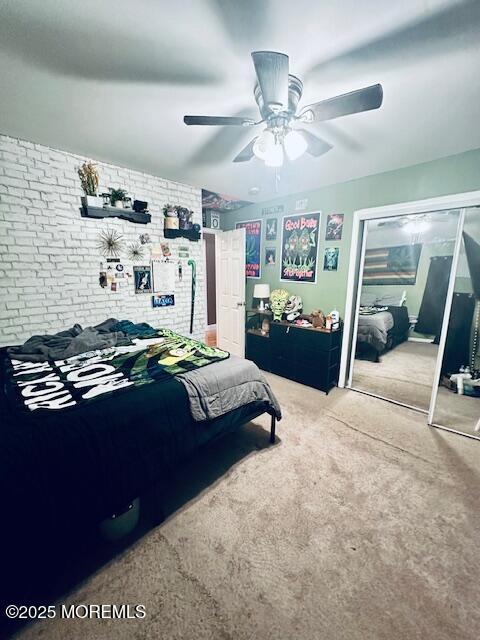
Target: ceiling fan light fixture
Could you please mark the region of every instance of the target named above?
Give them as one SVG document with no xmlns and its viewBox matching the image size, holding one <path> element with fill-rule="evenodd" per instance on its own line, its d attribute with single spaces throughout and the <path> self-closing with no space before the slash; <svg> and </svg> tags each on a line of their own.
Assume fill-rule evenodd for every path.
<svg viewBox="0 0 480 640">
<path fill-rule="evenodd" d="M 286 135 L 284 139 L 284 143 L 285 151 L 289 159 L 289 160 L 293 161 L 300 157 L 307 150 L 308 146 L 307 142 L 302 134 L 294 130 L 290 130 Z"/>
<path fill-rule="evenodd" d="M 256 157 L 264 161 L 269 150 L 275 145 L 275 139 L 273 133 L 265 129 L 259 137 L 258 137 L 253 146 L 253 152 Z"/>
<path fill-rule="evenodd" d="M 281 167 L 283 164 L 283 149 L 282 145 L 277 143 L 270 147 L 267 152 L 264 159 L 266 166 L 273 167 Z"/>
<path fill-rule="evenodd" d="M 419 234 L 424 233 L 429 230 L 430 226 L 431 226 L 429 222 L 424 218 L 420 219 L 410 218 L 407 222 L 403 227 L 404 230 L 409 233 Z"/>
</svg>

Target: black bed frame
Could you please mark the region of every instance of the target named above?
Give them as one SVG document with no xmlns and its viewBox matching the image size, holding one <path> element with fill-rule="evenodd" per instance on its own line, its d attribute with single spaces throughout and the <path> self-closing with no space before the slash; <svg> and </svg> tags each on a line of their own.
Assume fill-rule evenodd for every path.
<svg viewBox="0 0 480 640">
<path fill-rule="evenodd" d="M 276 417 L 274 413 L 271 413 L 270 416 L 271 416 L 270 431 L 270 438 L 269 440 L 271 444 L 275 443 L 276 423 Z M 264 413 L 265 412 L 261 412 L 253 414 L 248 420 L 247 420 L 245 424 L 258 417 Z"/>
<path fill-rule="evenodd" d="M 387 342 L 384 348 L 380 351 L 371 345 L 357 342 L 356 349 L 356 357 L 367 357 L 372 353 L 374 357 L 374 362 L 380 362 L 380 356 L 385 353 L 391 350 L 408 339 L 410 326 L 407 306 L 388 306 L 387 310 L 392 314 L 394 322 L 394 326 L 387 331 Z"/>
<path fill-rule="evenodd" d="M 163 481 L 159 480 L 151 486 L 149 493 L 153 497 L 155 504 L 155 512 L 152 516 L 154 526 L 158 526 L 167 518 L 164 509 L 164 502 L 165 498 Z M 268 409 L 263 407 L 256 409 L 242 418 L 242 419 L 237 426 L 238 428 L 250 422 L 265 413 L 269 414 L 271 418 L 270 423 L 270 430 L 269 443 L 274 445 L 276 438 L 276 423 L 277 419 L 273 409 Z M 220 433 L 211 441 L 204 446 L 206 446 L 218 438 L 224 437 L 225 433 Z"/>
</svg>

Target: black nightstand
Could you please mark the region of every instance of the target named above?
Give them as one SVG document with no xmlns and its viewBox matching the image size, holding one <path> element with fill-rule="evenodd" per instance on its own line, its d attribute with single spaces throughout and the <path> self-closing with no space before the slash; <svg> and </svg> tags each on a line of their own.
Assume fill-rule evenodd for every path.
<svg viewBox="0 0 480 640">
<path fill-rule="evenodd" d="M 246 309 L 246 358 L 252 360 L 261 369 L 269 372 L 271 363 L 270 356 L 269 333 L 262 333 L 261 329 L 263 320 L 267 319 L 271 323 L 273 315 L 270 310 Z"/>
<path fill-rule="evenodd" d="M 293 380 L 305 385 L 313 387 L 328 393 L 332 387 L 337 385 L 339 374 L 342 330 L 328 331 L 311 327 L 302 327 L 284 322 L 270 322 L 269 335 L 262 335 L 258 329 L 253 328 L 247 329 L 246 338 L 246 357 L 256 363 L 259 368 Z"/>
</svg>

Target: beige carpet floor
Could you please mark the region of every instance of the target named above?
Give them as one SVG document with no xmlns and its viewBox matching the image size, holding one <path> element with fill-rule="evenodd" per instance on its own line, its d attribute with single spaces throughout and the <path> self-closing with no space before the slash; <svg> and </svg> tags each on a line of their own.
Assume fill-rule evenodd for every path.
<svg viewBox="0 0 480 640">
<path fill-rule="evenodd" d="M 426 410 L 428 410 L 434 377 L 438 346 L 430 343 L 407 341 L 382 355 L 378 363 L 360 359 L 354 360 L 352 383 L 353 387 Z"/>
<path fill-rule="evenodd" d="M 23 640 L 157 639 L 210 640 L 477 640 L 480 636 L 480 443 L 425 426 L 424 415 L 348 390 L 334 389 L 329 396 L 270 374 L 269 379 L 283 406 L 284 418 L 278 425 L 278 443 L 267 447 L 267 416 L 214 444 L 178 475 L 170 505 L 177 509 L 168 519 L 94 574 L 64 599 L 68 603 L 142 603 L 146 608 L 145 620 L 50 620 L 37 623 L 17 634 Z"/>
<path fill-rule="evenodd" d="M 480 437 L 480 432 L 475 432 L 475 427 L 480 417 L 480 397 L 475 397 L 463 395 L 459 395 L 440 385 L 438 392 L 437 402 L 433 418 L 433 423 L 453 429 L 469 435 Z"/>
<path fill-rule="evenodd" d="M 426 410 L 429 408 L 438 349 L 436 344 L 407 341 L 381 356 L 381 361 L 377 363 L 357 358 L 354 363 L 352 387 Z M 434 415 L 434 423 L 475 436 L 474 428 L 480 416 L 480 399 L 457 394 L 440 385 Z"/>
</svg>

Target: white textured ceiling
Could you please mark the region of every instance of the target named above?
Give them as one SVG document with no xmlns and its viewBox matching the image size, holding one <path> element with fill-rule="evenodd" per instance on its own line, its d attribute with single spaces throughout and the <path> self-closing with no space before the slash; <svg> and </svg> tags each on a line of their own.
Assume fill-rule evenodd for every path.
<svg viewBox="0 0 480 640">
<path fill-rule="evenodd" d="M 247 199 L 263 200 L 275 195 L 274 171 L 257 160 L 233 165 L 231 160 L 252 136 L 252 129 L 185 127 L 183 114 L 240 115 L 258 116 L 252 93 L 255 80 L 250 51 L 270 48 L 290 55 L 290 70 L 305 82 L 303 105 L 380 81 L 385 89 L 382 109 L 310 127 L 335 147 L 319 159 L 306 155 L 281 172 L 279 193 L 294 192 L 405 166 L 480 147 L 480 0 L 404 0 L 392 3 L 382 0 L 169 0 L 0 0 L 0 131 L 5 133 Z M 261 187 L 256 199 L 247 195 L 251 186 Z"/>
</svg>

